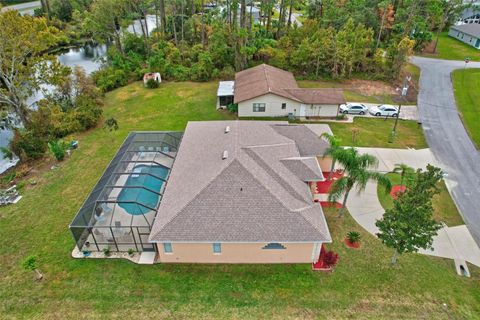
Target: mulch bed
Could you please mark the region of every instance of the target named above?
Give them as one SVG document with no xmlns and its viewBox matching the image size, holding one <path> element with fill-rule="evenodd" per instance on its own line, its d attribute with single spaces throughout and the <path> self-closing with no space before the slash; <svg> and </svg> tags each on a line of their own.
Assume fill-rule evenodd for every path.
<svg viewBox="0 0 480 320">
<path fill-rule="evenodd" d="M 348 239 L 347 237 L 344 241 L 345 245 L 350 248 L 356 249 L 360 248 L 360 242 L 352 243 L 348 240 Z"/>
<path fill-rule="evenodd" d="M 406 188 L 405 186 L 400 185 L 396 185 L 394 186 L 393 186 L 390 192 L 390 196 L 391 195 L 393 199 L 397 199 L 398 198 L 398 194 L 405 192 Z"/>
<path fill-rule="evenodd" d="M 342 208 L 342 204 L 341 204 L 337 202 L 320 201 L 320 205 L 323 207 L 334 207 L 338 209 Z"/>
<path fill-rule="evenodd" d="M 333 183 L 340 178 L 343 177 L 343 172 L 335 171 L 333 175 L 332 176 L 332 180 L 330 180 L 320 181 L 316 182 L 316 193 L 319 194 L 325 194 L 329 193 L 330 188 Z M 328 172 L 323 172 L 323 175 L 327 180 L 330 173 Z"/>
</svg>

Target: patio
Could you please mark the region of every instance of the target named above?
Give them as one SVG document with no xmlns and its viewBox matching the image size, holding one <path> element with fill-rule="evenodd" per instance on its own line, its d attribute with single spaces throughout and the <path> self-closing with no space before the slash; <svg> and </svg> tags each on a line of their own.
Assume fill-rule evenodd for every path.
<svg viewBox="0 0 480 320">
<path fill-rule="evenodd" d="M 138 252 L 155 250 L 154 245 L 148 242 L 150 231 L 158 209 L 169 173 L 175 159 L 182 135 L 178 132 L 131 132 L 124 142 L 72 222 L 70 227 L 79 251 L 97 252 L 107 249 L 111 251 L 124 252 L 131 250 Z"/>
</svg>

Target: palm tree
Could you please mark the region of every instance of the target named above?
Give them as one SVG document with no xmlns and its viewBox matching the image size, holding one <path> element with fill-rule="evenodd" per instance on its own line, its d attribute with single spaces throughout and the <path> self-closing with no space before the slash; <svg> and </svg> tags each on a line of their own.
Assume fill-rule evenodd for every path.
<svg viewBox="0 0 480 320">
<path fill-rule="evenodd" d="M 343 149 L 340 145 L 340 139 L 338 139 L 334 136 L 333 135 L 326 132 L 320 136 L 329 142 L 330 146 L 325 152 L 323 157 L 330 156 L 332 159 L 332 163 L 330 171 L 328 178 L 328 180 L 331 180 L 332 178 L 336 163 L 337 158 L 337 154 Z"/>
<path fill-rule="evenodd" d="M 399 164 L 395 164 L 395 167 L 393 171 L 395 173 L 399 173 L 401 177 L 401 185 L 403 188 L 404 179 L 407 178 L 407 179 L 411 178 L 415 171 L 413 168 L 403 163 Z"/>
<path fill-rule="evenodd" d="M 333 202 L 337 201 L 343 194 L 344 196 L 342 206 L 339 212 L 339 216 L 341 217 L 345 209 L 348 196 L 353 187 L 356 186 L 358 192 L 364 191 L 369 180 L 374 180 L 386 188 L 386 192 L 390 192 L 391 188 L 390 180 L 382 174 L 373 171 L 369 171 L 368 168 L 378 166 L 378 161 L 374 156 L 367 154 L 360 155 L 356 148 L 348 148 L 336 153 L 337 161 L 343 165 L 345 173 L 345 175 L 333 183 L 329 191 L 328 201 Z"/>
</svg>

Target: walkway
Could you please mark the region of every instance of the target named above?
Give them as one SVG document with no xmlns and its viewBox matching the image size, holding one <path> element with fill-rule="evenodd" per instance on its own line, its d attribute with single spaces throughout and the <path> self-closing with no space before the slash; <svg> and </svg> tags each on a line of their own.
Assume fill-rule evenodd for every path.
<svg viewBox="0 0 480 320">
<path fill-rule="evenodd" d="M 453 70 L 464 68 L 465 64 L 463 61 L 453 61 L 433 59 L 418 57 L 413 57 L 412 62 L 421 68 L 420 83 L 420 91 L 418 97 L 418 104 L 420 117 L 428 144 L 432 152 L 448 175 L 445 180 L 448 190 L 462 215 L 467 226 L 477 243 L 480 244 L 480 152 L 475 148 L 466 131 L 460 118 L 456 107 L 450 75 Z M 480 62 L 469 62 L 466 68 L 480 68 Z"/>
<path fill-rule="evenodd" d="M 480 267 L 480 249 L 476 244 L 466 226 L 464 225 L 455 227 L 443 227 L 434 239 L 433 246 L 433 251 L 427 250 L 421 250 L 420 253 L 430 255 L 448 258 L 458 260 L 465 260 Z M 352 217 L 365 229 L 372 234 L 378 233 L 378 229 L 374 223 L 383 217 L 384 210 L 378 199 L 377 192 L 377 184 L 374 182 L 369 182 L 364 192 L 360 193 L 352 192 L 347 201 L 347 206 Z M 396 163 L 405 163 L 414 168 L 424 168 L 429 163 L 435 164 L 436 161 L 429 149 L 415 150 L 371 148 L 358 148 L 361 153 L 368 153 L 374 155 L 379 159 L 380 163 L 378 170 L 385 172 L 392 171 Z"/>
</svg>

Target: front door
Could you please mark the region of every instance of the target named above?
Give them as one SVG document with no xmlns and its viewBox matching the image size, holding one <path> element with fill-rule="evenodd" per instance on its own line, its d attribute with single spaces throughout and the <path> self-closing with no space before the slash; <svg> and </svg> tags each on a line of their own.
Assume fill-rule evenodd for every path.
<svg viewBox="0 0 480 320">
<path fill-rule="evenodd" d="M 306 115 L 306 109 L 305 105 L 302 104 L 300 107 L 300 112 L 299 116 L 301 117 L 305 117 Z"/>
</svg>

